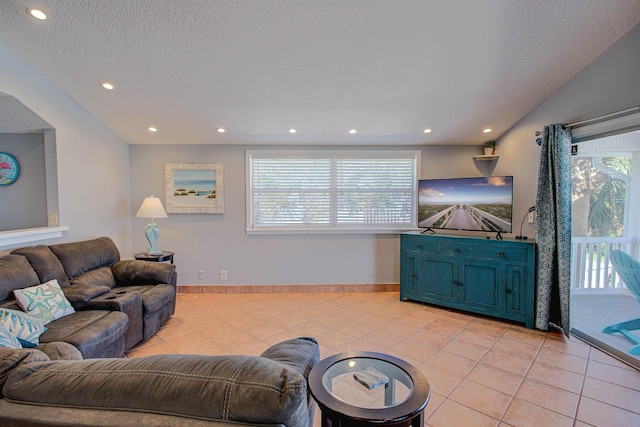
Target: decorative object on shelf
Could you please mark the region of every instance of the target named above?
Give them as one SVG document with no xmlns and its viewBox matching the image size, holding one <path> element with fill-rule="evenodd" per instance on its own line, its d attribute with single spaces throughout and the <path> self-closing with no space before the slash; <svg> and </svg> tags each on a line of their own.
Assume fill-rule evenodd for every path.
<svg viewBox="0 0 640 427">
<path fill-rule="evenodd" d="M 19 175 L 20 169 L 19 164 L 16 158 L 12 155 L 8 153 L 4 152 L 0 152 L 0 185 L 9 185 L 16 181 Z"/>
<path fill-rule="evenodd" d="M 515 238 L 519 240 L 526 240 L 529 238 L 528 237 L 523 235 L 522 231 L 524 222 L 528 215 L 536 210 L 535 206 L 533 206 L 529 208 L 527 212 L 524 216 L 521 223 L 520 231 L 520 235 L 516 236 Z"/>
<path fill-rule="evenodd" d="M 147 255 L 162 255 L 162 251 L 155 246 L 160 233 L 159 226 L 154 222 L 154 218 L 167 218 L 167 214 L 161 203 L 160 199 L 152 195 L 149 197 L 146 196 L 139 210 L 136 215 L 136 217 L 143 218 L 152 218 L 145 228 L 145 236 L 148 241 L 150 246 L 147 251 Z"/>
<path fill-rule="evenodd" d="M 224 213 L 223 167 L 222 163 L 165 163 L 165 184 L 167 212 L 172 213 Z"/>
<path fill-rule="evenodd" d="M 496 141 L 494 140 L 489 141 L 485 142 L 483 150 L 484 150 L 484 155 L 494 155 L 495 153 Z"/>
</svg>

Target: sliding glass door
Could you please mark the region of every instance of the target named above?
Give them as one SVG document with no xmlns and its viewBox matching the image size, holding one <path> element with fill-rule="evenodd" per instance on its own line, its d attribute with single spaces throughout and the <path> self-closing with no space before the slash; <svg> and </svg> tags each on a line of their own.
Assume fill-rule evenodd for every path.
<svg viewBox="0 0 640 427">
<path fill-rule="evenodd" d="M 619 249 L 640 260 L 640 137 L 640 130 L 581 142 L 575 145 L 572 161 L 572 269 L 571 296 L 571 325 L 573 334 L 640 368 L 640 356 L 627 353 L 632 343 L 620 333 L 606 334 L 602 331 L 606 326 L 635 318 L 640 318 L 640 304 L 612 268 L 610 261 L 611 250 Z M 640 330 L 634 332 L 640 340 Z"/>
</svg>

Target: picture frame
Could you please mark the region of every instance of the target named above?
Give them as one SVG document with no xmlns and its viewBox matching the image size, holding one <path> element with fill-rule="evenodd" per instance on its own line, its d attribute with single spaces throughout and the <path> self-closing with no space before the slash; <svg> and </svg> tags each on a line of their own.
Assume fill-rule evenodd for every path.
<svg viewBox="0 0 640 427">
<path fill-rule="evenodd" d="M 198 214 L 207 213 L 220 214 L 224 212 L 223 167 L 222 163 L 165 163 L 165 175 L 166 209 L 168 213 L 183 213 Z"/>
</svg>

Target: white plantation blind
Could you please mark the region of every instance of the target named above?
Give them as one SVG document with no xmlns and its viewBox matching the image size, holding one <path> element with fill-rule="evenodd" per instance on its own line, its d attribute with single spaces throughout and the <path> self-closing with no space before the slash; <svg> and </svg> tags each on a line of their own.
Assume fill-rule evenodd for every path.
<svg viewBox="0 0 640 427">
<path fill-rule="evenodd" d="M 251 151 L 247 153 L 248 187 L 247 231 L 266 230 L 326 231 L 335 230 L 383 231 L 415 228 L 416 215 L 415 196 L 417 169 L 419 156 L 417 151 L 353 152 L 328 151 L 316 152 L 297 152 Z"/>
</svg>

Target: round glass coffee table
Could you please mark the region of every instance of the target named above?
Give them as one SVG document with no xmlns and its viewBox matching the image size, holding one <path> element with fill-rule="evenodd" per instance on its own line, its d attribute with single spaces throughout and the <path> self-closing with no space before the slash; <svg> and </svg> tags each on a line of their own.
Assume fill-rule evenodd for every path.
<svg viewBox="0 0 640 427">
<path fill-rule="evenodd" d="M 405 426 L 424 427 L 424 409 L 430 397 L 430 386 L 423 374 L 407 362 L 386 354 L 371 352 L 349 352 L 328 357 L 314 366 L 309 376 L 309 384 L 310 392 L 320 408 L 323 427 L 366 426 L 377 426 L 381 425 L 401 427 Z"/>
</svg>

